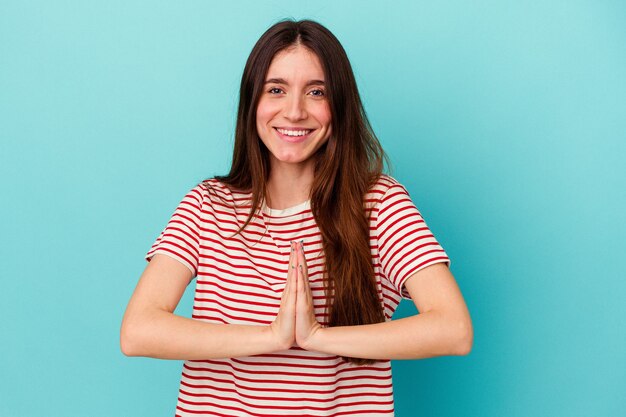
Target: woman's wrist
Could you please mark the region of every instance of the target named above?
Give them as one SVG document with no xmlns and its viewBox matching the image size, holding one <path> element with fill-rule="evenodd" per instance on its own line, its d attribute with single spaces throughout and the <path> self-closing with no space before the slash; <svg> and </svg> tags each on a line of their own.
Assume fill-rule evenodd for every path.
<svg viewBox="0 0 626 417">
<path fill-rule="evenodd" d="M 284 340 L 276 333 L 272 327 L 272 323 L 271 325 L 264 326 L 263 331 L 267 340 L 268 345 L 270 346 L 271 352 L 286 350 L 290 349 L 294 343 L 288 343 Z"/>
<path fill-rule="evenodd" d="M 304 349 L 309 351 L 313 351 L 322 352 L 322 348 L 324 345 L 324 338 L 326 329 L 320 325 L 319 325 L 302 344 L 300 347 Z"/>
</svg>

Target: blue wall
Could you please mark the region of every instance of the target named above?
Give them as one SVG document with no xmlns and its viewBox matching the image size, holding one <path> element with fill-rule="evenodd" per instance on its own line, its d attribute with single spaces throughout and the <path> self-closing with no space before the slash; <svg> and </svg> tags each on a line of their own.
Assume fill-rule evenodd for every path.
<svg viewBox="0 0 626 417">
<path fill-rule="evenodd" d="M 395 164 L 394 176 L 404 184 L 452 260 L 452 268 L 470 308 L 475 328 L 475 344 L 470 356 L 393 362 L 397 416 L 614 416 L 626 414 L 626 302 L 625 243 L 626 175 L 626 4 L 618 1 L 475 1 L 432 2 L 290 1 L 253 2 L 165 1 L 3 1 L 0 5 L 0 189 L 2 193 L 0 255 L 0 416 L 173 416 L 182 362 L 123 357 L 117 339 L 123 311 L 145 263 L 143 257 L 186 191 L 201 179 L 226 172 L 230 158 L 239 80 L 247 54 L 264 29 L 282 17 L 315 18 L 335 32 L 350 56 L 372 125 Z M 178 313 L 190 314 L 193 288 L 188 289 Z M 416 312 L 411 303 L 403 302 L 396 317 Z"/>
</svg>

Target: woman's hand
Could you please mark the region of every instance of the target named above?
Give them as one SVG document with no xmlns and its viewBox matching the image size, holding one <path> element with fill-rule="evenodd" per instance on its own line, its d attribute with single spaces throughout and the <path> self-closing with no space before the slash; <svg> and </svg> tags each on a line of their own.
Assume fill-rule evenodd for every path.
<svg viewBox="0 0 626 417">
<path fill-rule="evenodd" d="M 279 346 L 279 350 L 285 350 L 291 348 L 296 341 L 295 337 L 296 315 L 296 297 L 297 283 L 298 261 L 296 250 L 296 243 L 292 241 L 288 268 L 287 281 L 282 296 L 279 311 L 275 319 L 270 325 L 270 329 Z"/>
<path fill-rule="evenodd" d="M 308 348 L 314 336 L 322 327 L 316 319 L 311 290 L 309 284 L 307 267 L 302 242 L 292 242 L 289 263 L 289 268 L 286 285 L 282 295 L 279 311 L 275 319 L 269 326 L 281 351 L 291 348 L 295 343 L 304 349 Z"/>
<path fill-rule="evenodd" d="M 312 292 L 309 284 L 308 273 L 302 240 L 297 245 L 296 251 L 297 257 L 296 275 L 297 281 L 295 340 L 298 346 L 307 350 L 315 335 L 322 327 L 315 317 L 315 311 L 313 301 Z"/>
</svg>

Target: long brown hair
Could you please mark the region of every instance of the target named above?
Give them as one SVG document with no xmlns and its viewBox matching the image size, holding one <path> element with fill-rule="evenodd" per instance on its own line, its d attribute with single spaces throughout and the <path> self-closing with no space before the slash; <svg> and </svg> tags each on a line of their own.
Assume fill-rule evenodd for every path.
<svg viewBox="0 0 626 417">
<path fill-rule="evenodd" d="M 240 230 L 246 227 L 266 196 L 266 184 L 270 172 L 269 152 L 259 139 L 256 127 L 256 111 L 270 63 L 277 53 L 296 44 L 301 44 L 317 55 L 323 67 L 331 115 L 333 134 L 315 155 L 315 173 L 310 195 L 312 212 L 321 233 L 326 265 L 324 278 L 329 327 L 371 324 L 385 321 L 382 302 L 378 295 L 369 241 L 368 213 L 364 204 L 364 198 L 368 190 L 381 174 L 387 160 L 383 150 L 370 125 L 363 108 L 352 69 L 345 51 L 335 36 L 321 24 L 310 20 L 284 20 L 270 27 L 255 44 L 246 63 L 241 82 L 233 158 L 229 174 L 218 179 L 231 188 L 252 193 L 252 206 L 249 217 Z M 359 365 L 372 364 L 374 360 L 343 357 L 343 359 Z"/>
</svg>

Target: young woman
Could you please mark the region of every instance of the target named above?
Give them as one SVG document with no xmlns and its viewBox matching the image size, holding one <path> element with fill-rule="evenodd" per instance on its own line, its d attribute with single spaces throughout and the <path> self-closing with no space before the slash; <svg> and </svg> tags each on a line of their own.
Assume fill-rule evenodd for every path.
<svg viewBox="0 0 626 417">
<path fill-rule="evenodd" d="M 207 179 L 189 191 L 146 256 L 148 262 L 126 310 L 121 329 L 121 349 L 126 355 L 185 360 L 176 413 L 181 416 L 259 416 L 296 415 L 319 416 L 346 415 L 391 416 L 394 412 L 390 360 L 469 354 L 473 337 L 472 324 L 463 298 L 448 267 L 449 259 L 428 228 L 403 186 L 390 176 L 382 174 L 384 154 L 366 118 L 348 58 L 338 40 L 322 25 L 308 20 L 279 22 L 262 35 L 250 54 L 242 78 L 232 166 L 228 176 Z M 197 276 L 192 319 L 172 314 L 188 283 Z M 394 321 L 390 320 L 402 297 L 412 299 L 421 314 Z"/>
</svg>

